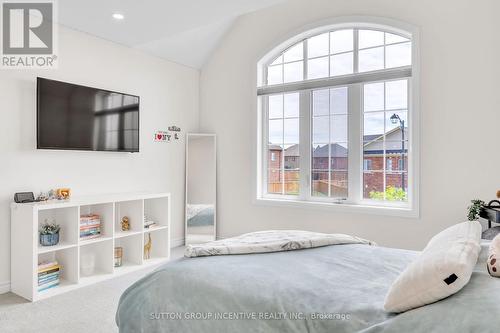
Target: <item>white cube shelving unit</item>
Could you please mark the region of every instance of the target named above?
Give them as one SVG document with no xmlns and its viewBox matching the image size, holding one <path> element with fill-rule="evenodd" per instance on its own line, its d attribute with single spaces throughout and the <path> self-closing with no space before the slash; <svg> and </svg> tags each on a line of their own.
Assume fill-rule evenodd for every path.
<svg viewBox="0 0 500 333">
<path fill-rule="evenodd" d="M 171 201 L 169 193 L 151 194 L 122 194 L 80 197 L 65 201 L 52 201 L 40 203 L 12 204 L 11 209 L 11 291 L 31 301 L 36 301 L 42 299 L 152 265 L 164 263 L 170 258 L 170 210 Z M 56 259 L 60 266 L 60 283 L 57 287 L 38 292 L 38 262 Z M 80 215 L 93 213 L 101 216 L 101 237 L 81 241 L 79 235 Z M 48 218 L 53 219 L 61 226 L 59 243 L 54 246 L 40 246 L 38 228 Z M 114 247 L 123 247 L 122 267 L 114 267 Z M 144 247 L 149 232 L 152 242 L 150 259 L 144 258 Z M 130 231 L 122 231 L 120 222 L 123 216 L 130 217 Z M 89 256 L 93 258 L 94 265 L 91 273 L 82 267 Z M 144 228 L 144 215 L 157 223 L 148 229 Z"/>
</svg>

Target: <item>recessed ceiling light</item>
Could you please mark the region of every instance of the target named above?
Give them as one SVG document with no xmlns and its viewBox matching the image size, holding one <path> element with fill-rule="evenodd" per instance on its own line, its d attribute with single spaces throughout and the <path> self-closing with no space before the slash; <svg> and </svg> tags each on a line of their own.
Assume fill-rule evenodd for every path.
<svg viewBox="0 0 500 333">
<path fill-rule="evenodd" d="M 120 13 L 113 13 L 112 17 L 117 20 L 122 20 L 124 19 L 124 15 Z"/>
</svg>

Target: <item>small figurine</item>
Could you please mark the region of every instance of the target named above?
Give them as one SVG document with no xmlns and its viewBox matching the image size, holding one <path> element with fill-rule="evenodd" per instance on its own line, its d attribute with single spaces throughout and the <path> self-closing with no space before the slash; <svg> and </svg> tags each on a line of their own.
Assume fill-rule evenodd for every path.
<svg viewBox="0 0 500 333">
<path fill-rule="evenodd" d="M 49 200 L 49 198 L 48 194 L 44 193 L 45 192 L 40 192 L 39 195 L 38 195 L 36 200 L 41 202 Z"/>
<path fill-rule="evenodd" d="M 149 232 L 148 234 L 148 241 L 145 243 L 144 248 L 144 259 L 150 259 L 150 255 L 152 243 L 151 237 Z"/>
<path fill-rule="evenodd" d="M 69 188 L 60 188 L 58 189 L 57 190 L 57 199 L 62 200 L 66 200 L 70 199 L 71 193 L 71 189 Z"/>
<path fill-rule="evenodd" d="M 130 225 L 129 218 L 127 216 L 123 216 L 121 220 L 121 230 L 124 231 L 129 231 L 130 229 Z"/>
</svg>

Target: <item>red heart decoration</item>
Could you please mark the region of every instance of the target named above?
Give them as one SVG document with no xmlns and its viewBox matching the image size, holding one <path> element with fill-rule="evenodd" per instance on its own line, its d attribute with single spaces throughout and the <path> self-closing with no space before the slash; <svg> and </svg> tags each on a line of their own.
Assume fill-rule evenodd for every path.
<svg viewBox="0 0 500 333">
<path fill-rule="evenodd" d="M 160 140 L 162 139 L 162 134 L 157 134 L 157 139 Z"/>
</svg>

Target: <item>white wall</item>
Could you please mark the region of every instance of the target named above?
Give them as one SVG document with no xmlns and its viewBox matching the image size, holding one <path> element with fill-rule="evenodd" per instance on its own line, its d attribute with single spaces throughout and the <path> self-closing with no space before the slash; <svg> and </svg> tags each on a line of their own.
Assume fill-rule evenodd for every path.
<svg viewBox="0 0 500 333">
<path fill-rule="evenodd" d="M 0 285 L 0 290 L 5 288 L 10 276 L 10 203 L 15 192 L 44 190 L 60 187 L 71 187 L 74 195 L 139 191 L 168 191 L 172 193 L 172 239 L 182 239 L 184 235 L 184 134 L 188 131 L 196 131 L 198 127 L 199 109 L 199 71 L 152 57 L 131 49 L 69 29 L 59 28 L 59 68 L 55 70 L 34 71 L 30 70 L 0 70 Z M 141 123 L 140 154 L 116 153 L 36 150 L 35 127 L 36 118 L 35 99 L 36 75 L 49 78 L 139 95 L 141 99 Z M 183 131 L 181 140 L 173 143 L 156 143 L 152 141 L 154 130 L 164 129 L 172 125 L 180 126 Z"/>
<path fill-rule="evenodd" d="M 476 197 L 491 199 L 500 185 L 498 143 L 498 128 L 500 121 L 500 99 L 498 78 L 500 74 L 500 47 L 498 36 L 500 22 L 496 16 L 500 9 L 500 3 L 496 0 L 471 1 L 467 0 L 291 0 L 286 3 L 241 17 L 202 70 L 201 79 L 201 129 L 218 134 L 218 236 L 226 237 L 249 231 L 276 228 L 296 228 L 327 232 L 340 232 L 354 234 L 371 239 L 383 245 L 413 249 L 421 249 L 432 235 L 445 227 L 464 220 L 468 201 Z M 252 204 L 253 192 L 255 137 L 253 130 L 256 117 L 256 63 L 260 57 L 291 33 L 311 23 L 339 16 L 379 16 L 400 20 L 419 27 L 421 36 L 421 183 L 420 218 L 414 219 L 341 213 L 332 211 L 262 206 Z"/>
</svg>

